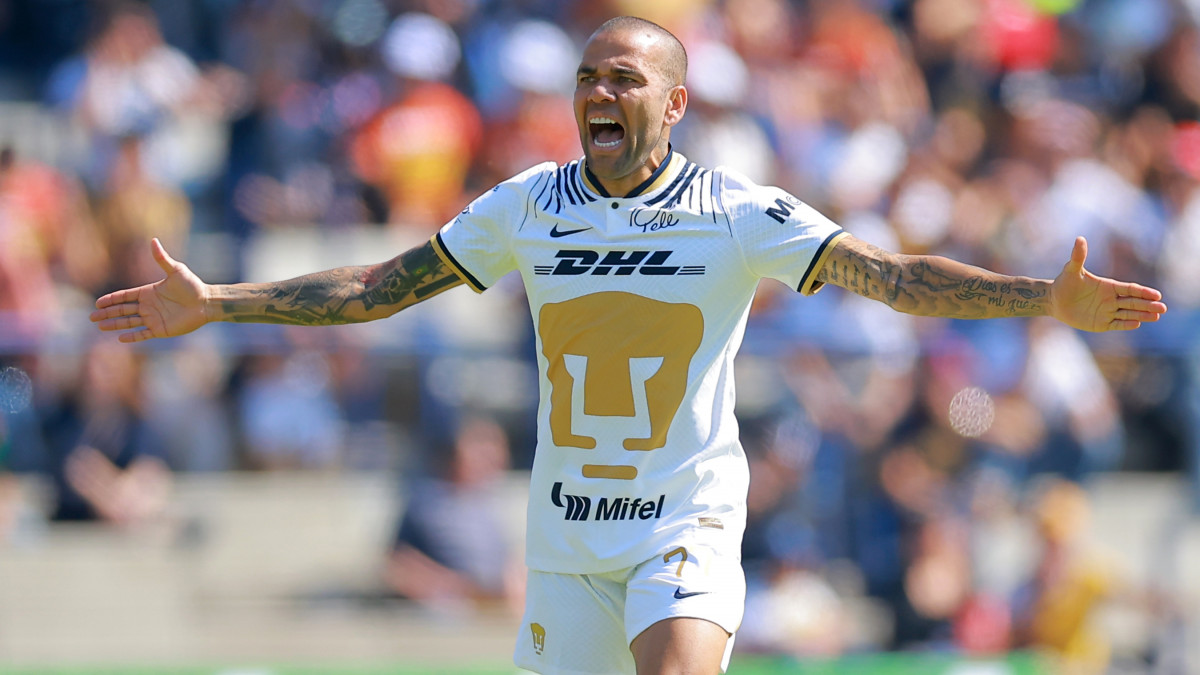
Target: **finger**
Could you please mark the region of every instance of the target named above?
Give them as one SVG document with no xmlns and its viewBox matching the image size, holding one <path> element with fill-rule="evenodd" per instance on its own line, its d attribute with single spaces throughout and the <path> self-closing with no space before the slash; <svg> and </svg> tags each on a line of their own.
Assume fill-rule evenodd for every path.
<svg viewBox="0 0 1200 675">
<path fill-rule="evenodd" d="M 1115 312 L 1115 318 L 1121 320 L 1131 320 L 1143 322 L 1151 322 L 1158 321 L 1162 314 L 1159 313 L 1144 311 L 1122 309 Z"/>
<path fill-rule="evenodd" d="M 132 343 L 139 342 L 151 339 L 154 337 L 149 329 L 142 327 L 144 328 L 123 333 L 120 334 L 118 338 L 121 343 Z"/>
<path fill-rule="evenodd" d="M 89 314 L 90 321 L 96 322 L 117 317 L 136 315 L 139 311 L 139 305 L 136 303 L 125 303 L 108 306 L 104 308 L 95 310 Z"/>
<path fill-rule="evenodd" d="M 1137 329 L 1141 326 L 1140 321 L 1124 319 L 1115 319 L 1109 323 L 1109 330 L 1118 331 L 1125 331 Z"/>
<path fill-rule="evenodd" d="M 1080 235 L 1075 240 L 1070 260 L 1066 266 L 1067 270 L 1077 273 L 1081 271 L 1086 260 L 1088 249 L 1086 239 Z"/>
<path fill-rule="evenodd" d="M 178 264 L 166 251 L 158 238 L 153 238 L 151 243 L 152 245 L 152 253 L 155 260 L 163 271 L 169 275 L 174 272 Z"/>
<path fill-rule="evenodd" d="M 1154 317 L 1158 318 L 1166 313 L 1166 306 L 1162 303 L 1153 303 L 1149 300 L 1143 300 L 1128 298 L 1122 298 L 1117 300 L 1117 310 L 1130 310 L 1140 312 L 1151 313 Z"/>
<path fill-rule="evenodd" d="M 1116 302 L 1120 308 L 1148 309 L 1152 307 L 1157 307 L 1165 310 L 1166 304 L 1154 298 L 1147 298 L 1131 295 L 1117 295 Z"/>
<path fill-rule="evenodd" d="M 118 317 L 104 320 L 97 322 L 98 328 L 103 331 L 123 330 L 133 328 L 141 327 L 145 325 L 144 320 L 139 316 L 131 316 L 127 317 Z"/>
<path fill-rule="evenodd" d="M 1132 310 L 1144 312 L 1149 312 L 1157 314 L 1164 314 L 1167 310 L 1167 306 L 1162 302 L 1145 299 L 1129 297 L 1121 297 L 1117 299 L 1117 305 L 1118 309 Z"/>
<path fill-rule="evenodd" d="M 1162 293 L 1156 289 L 1144 286 L 1134 283 L 1124 283 L 1118 285 L 1117 291 L 1119 296 L 1123 296 L 1157 301 L 1162 299 Z"/>
<path fill-rule="evenodd" d="M 120 290 L 102 296 L 96 300 L 95 306 L 100 309 L 113 305 L 123 303 L 136 303 L 143 286 L 137 288 Z"/>
</svg>

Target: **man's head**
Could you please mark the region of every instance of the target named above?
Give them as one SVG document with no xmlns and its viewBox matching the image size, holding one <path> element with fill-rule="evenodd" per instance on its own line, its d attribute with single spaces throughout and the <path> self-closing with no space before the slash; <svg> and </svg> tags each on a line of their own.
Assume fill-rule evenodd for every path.
<svg viewBox="0 0 1200 675">
<path fill-rule="evenodd" d="M 589 169 L 615 194 L 624 194 L 649 177 L 667 153 L 670 129 L 682 119 L 687 103 L 687 92 L 683 85 L 687 67 L 686 51 L 676 37 L 656 24 L 636 17 L 617 17 L 601 25 L 588 40 L 578 69 L 574 105 L 581 141 Z"/>
<path fill-rule="evenodd" d="M 658 24 L 642 18 L 630 16 L 618 16 L 607 21 L 594 31 L 592 38 L 608 31 L 629 31 L 650 36 L 659 41 L 663 51 L 659 65 L 672 86 L 685 84 L 688 65 L 688 59 L 685 48 L 675 35 Z"/>
</svg>

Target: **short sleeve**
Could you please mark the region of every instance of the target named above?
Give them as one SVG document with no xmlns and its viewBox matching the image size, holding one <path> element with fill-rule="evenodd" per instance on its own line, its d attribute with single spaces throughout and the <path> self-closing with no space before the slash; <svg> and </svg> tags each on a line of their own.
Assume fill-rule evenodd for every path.
<svg viewBox="0 0 1200 675">
<path fill-rule="evenodd" d="M 805 294 L 815 293 L 823 285 L 815 280 L 820 267 L 838 239 L 845 235 L 841 227 L 796 197 L 778 187 L 757 185 L 735 172 L 722 169 L 721 201 L 730 221 L 730 229 L 740 246 L 748 268 L 757 276 L 776 279 Z"/>
<path fill-rule="evenodd" d="M 529 189 L 545 172 L 555 167 L 554 163 L 543 163 L 499 184 L 473 201 L 455 218 L 440 229 L 431 240 L 438 255 L 476 292 L 483 292 L 506 274 L 516 269 L 516 260 L 511 247 L 512 237 L 526 215 Z"/>
</svg>

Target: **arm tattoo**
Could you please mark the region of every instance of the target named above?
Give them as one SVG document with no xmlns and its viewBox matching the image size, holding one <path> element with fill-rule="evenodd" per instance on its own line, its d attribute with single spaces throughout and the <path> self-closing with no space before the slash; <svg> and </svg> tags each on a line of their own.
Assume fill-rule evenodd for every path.
<svg viewBox="0 0 1200 675">
<path fill-rule="evenodd" d="M 818 274 L 817 281 L 832 283 L 867 297 L 883 301 L 892 306 L 899 294 L 901 268 L 896 256 L 860 240 L 846 238 L 836 246 L 827 263 Z M 835 255 L 843 250 L 845 255 Z"/>
<path fill-rule="evenodd" d="M 1049 281 L 1003 275 L 938 256 L 894 254 L 848 236 L 839 242 L 818 274 L 817 281 L 832 283 L 869 298 L 881 301 L 898 310 L 912 314 L 953 318 L 979 318 L 1045 315 L 1049 298 Z"/>
<path fill-rule="evenodd" d="M 274 283 L 236 285 L 223 296 L 220 304 L 224 320 L 249 323 L 272 323 L 294 325 L 330 325 L 362 322 L 389 316 L 402 309 L 462 283 L 428 243 L 387 262 L 376 265 L 339 268 Z"/>
<path fill-rule="evenodd" d="M 367 312 L 378 306 L 388 306 L 413 304 L 463 282 L 445 264 L 434 250 L 432 244 L 427 244 L 387 263 L 365 269 L 360 279 L 366 288 L 362 301 Z"/>
</svg>

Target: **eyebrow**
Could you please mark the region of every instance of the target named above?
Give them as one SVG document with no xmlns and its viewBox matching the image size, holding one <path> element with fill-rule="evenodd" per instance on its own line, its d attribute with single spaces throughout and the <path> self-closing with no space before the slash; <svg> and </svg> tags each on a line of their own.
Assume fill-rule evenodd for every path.
<svg viewBox="0 0 1200 675">
<path fill-rule="evenodd" d="M 633 68 L 618 65 L 611 68 L 612 72 L 618 75 L 626 75 L 638 77 L 642 77 L 641 72 Z M 577 75 L 592 75 L 598 72 L 598 67 L 587 65 L 580 65 L 577 70 Z"/>
</svg>

